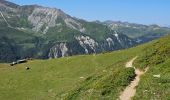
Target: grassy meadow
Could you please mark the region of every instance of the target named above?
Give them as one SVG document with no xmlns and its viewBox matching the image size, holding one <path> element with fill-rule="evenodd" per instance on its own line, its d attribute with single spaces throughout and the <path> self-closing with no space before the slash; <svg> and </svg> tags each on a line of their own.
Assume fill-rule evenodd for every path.
<svg viewBox="0 0 170 100">
<path fill-rule="evenodd" d="M 137 66 L 142 69 L 146 67 L 149 67 L 149 69 L 147 73 L 143 76 L 142 77 L 139 85 L 137 88 L 137 92 L 134 98 L 134 100 L 140 100 L 138 99 L 145 100 L 170 100 L 170 36 L 166 36 L 156 41 L 150 45 L 143 48 L 143 51 L 139 56 L 135 63 L 135 66 Z M 157 75 L 161 77 L 154 77 L 154 75 Z"/>
<path fill-rule="evenodd" d="M 166 37 L 161 40 L 156 40 L 149 43 L 128 49 L 116 51 L 113 52 L 94 55 L 83 55 L 68 57 L 61 58 L 57 59 L 41 60 L 32 60 L 25 63 L 14 66 L 9 66 L 9 64 L 0 64 L 0 100 L 59 100 L 63 99 L 70 100 L 81 100 L 79 99 L 88 100 L 98 100 L 102 99 L 107 100 L 116 100 L 125 87 L 130 84 L 130 81 L 135 77 L 134 69 L 130 68 L 125 68 L 125 63 L 134 57 L 138 55 L 138 58 L 135 62 L 135 66 L 142 69 L 145 65 L 149 66 L 149 70 L 141 78 L 141 80 L 137 88 L 137 92 L 134 98 L 136 100 L 148 100 L 153 99 L 162 100 L 166 100 L 170 99 L 169 95 L 170 91 L 170 79 L 169 81 L 170 61 L 169 56 L 161 62 L 157 63 L 147 63 L 148 60 L 152 61 L 157 61 L 159 59 L 153 60 L 156 53 L 152 54 L 152 56 L 147 55 L 146 51 L 152 52 L 152 50 L 145 50 L 153 46 L 158 46 L 157 42 L 165 44 L 163 47 L 169 42 L 168 40 L 170 37 Z M 169 45 L 160 51 L 164 52 L 161 57 L 168 54 Z M 162 78 L 155 78 L 152 76 L 156 74 L 160 74 Z M 26 70 L 26 67 L 30 67 L 30 70 Z M 158 56 L 160 53 L 158 48 L 158 50 Z M 140 60 L 144 58 L 146 60 Z"/>
</svg>

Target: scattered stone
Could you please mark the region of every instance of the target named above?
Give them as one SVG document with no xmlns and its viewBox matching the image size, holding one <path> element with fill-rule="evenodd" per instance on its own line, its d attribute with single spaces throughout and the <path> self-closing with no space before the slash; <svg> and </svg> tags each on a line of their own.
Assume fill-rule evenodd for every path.
<svg viewBox="0 0 170 100">
<path fill-rule="evenodd" d="M 103 70 L 103 72 L 108 72 L 105 70 Z"/>
<path fill-rule="evenodd" d="M 160 74 L 156 75 L 153 75 L 153 77 L 158 78 L 160 78 Z"/>
<path fill-rule="evenodd" d="M 89 89 L 88 92 L 91 93 L 93 92 L 93 89 Z"/>
<path fill-rule="evenodd" d="M 80 77 L 80 79 L 84 79 L 84 77 Z"/>
</svg>

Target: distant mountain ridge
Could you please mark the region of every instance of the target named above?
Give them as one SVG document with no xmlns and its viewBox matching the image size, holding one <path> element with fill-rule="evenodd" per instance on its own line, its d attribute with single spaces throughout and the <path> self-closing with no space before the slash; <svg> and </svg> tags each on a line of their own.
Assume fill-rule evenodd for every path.
<svg viewBox="0 0 170 100">
<path fill-rule="evenodd" d="M 28 57 L 39 58 L 55 58 L 73 55 L 82 54 L 86 54 L 97 53 L 106 51 L 110 51 L 130 47 L 136 44 L 136 42 L 130 38 L 123 34 L 119 33 L 116 31 L 112 30 L 107 26 L 102 24 L 91 22 L 87 22 L 87 21 L 71 17 L 59 9 L 53 8 L 44 7 L 36 5 L 31 5 L 21 6 L 4 0 L 0 2 L 0 9 L 1 13 L 0 20 L 0 35 L 1 41 L 0 41 L 3 45 L 0 47 L 1 51 L 0 58 L 3 61 L 9 61 Z M 2 47 L 9 45 L 8 49 Z M 13 51 L 12 55 L 8 52 Z M 6 40 L 2 39 L 6 37 Z"/>
<path fill-rule="evenodd" d="M 170 28 L 166 27 L 161 27 L 157 25 L 144 25 L 140 24 L 132 23 L 117 21 L 112 21 L 108 20 L 108 21 L 103 22 L 104 24 L 109 26 L 110 28 L 119 32 L 121 32 L 129 37 L 133 38 L 134 39 L 138 42 L 139 41 L 141 41 L 141 43 L 147 42 L 154 39 L 158 38 L 162 36 L 167 35 L 170 33 Z"/>
<path fill-rule="evenodd" d="M 68 56 L 82 54 L 87 54 L 104 52 L 127 48 L 131 47 L 140 43 L 147 42 L 144 39 L 148 36 L 140 35 L 145 37 L 141 39 L 140 37 L 136 38 L 130 38 L 130 33 L 123 30 L 124 29 L 119 29 L 111 27 L 114 23 L 103 22 L 105 23 L 97 22 L 90 22 L 70 16 L 70 15 L 66 14 L 61 10 L 56 8 L 52 8 L 44 7 L 37 5 L 29 5 L 21 6 L 4 0 L 0 0 L 0 14 L 1 12 L 0 21 L 0 44 L 1 42 L 0 49 L 1 50 L 0 57 L 0 61 L 12 61 L 18 59 L 30 57 L 35 58 L 55 58 Z M 150 37 L 147 41 L 151 41 Z"/>
</svg>

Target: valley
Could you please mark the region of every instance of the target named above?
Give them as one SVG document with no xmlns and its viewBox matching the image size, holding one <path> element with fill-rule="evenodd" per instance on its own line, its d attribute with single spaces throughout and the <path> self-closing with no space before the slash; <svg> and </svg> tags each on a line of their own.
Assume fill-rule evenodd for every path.
<svg viewBox="0 0 170 100">
<path fill-rule="evenodd" d="M 124 49 L 138 45 L 158 38 L 166 35 L 170 32 L 170 28 L 157 26 L 158 25 L 149 25 L 151 26 L 122 22 L 116 22 L 112 21 L 98 22 L 93 21 L 91 22 L 81 19 L 73 17 L 67 14 L 60 9 L 54 8 L 45 7 L 37 5 L 25 5 L 21 6 L 5 0 L 0 0 L 0 9 L 1 13 L 0 20 L 0 44 L 1 42 L 0 49 L 1 53 L 0 54 L 0 62 L 11 62 L 20 59 L 30 58 L 43 59 L 55 58 L 71 56 L 75 55 L 88 54 L 95 54 L 117 50 Z"/>
</svg>

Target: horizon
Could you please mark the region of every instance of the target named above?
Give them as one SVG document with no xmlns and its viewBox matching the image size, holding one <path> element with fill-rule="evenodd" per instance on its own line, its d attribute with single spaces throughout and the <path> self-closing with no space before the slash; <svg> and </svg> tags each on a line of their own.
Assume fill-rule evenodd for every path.
<svg viewBox="0 0 170 100">
<path fill-rule="evenodd" d="M 169 21 L 168 19 L 170 18 L 170 14 L 168 14 L 168 6 L 170 5 L 170 1 L 165 0 L 167 1 L 157 0 L 158 1 L 150 0 L 139 0 L 141 1 L 127 0 L 128 1 L 119 0 L 111 1 L 113 0 L 101 1 L 94 0 L 92 1 L 80 1 L 76 0 L 72 1 L 68 1 L 64 0 L 60 1 L 54 1 L 34 0 L 26 1 L 22 0 L 6 0 L 20 5 L 32 5 L 34 4 L 47 7 L 60 9 L 70 16 L 89 21 L 96 21 L 98 20 L 102 22 L 105 21 L 109 20 L 114 21 L 118 21 L 125 22 L 134 23 L 146 25 L 151 25 L 156 24 L 160 26 L 163 26 L 170 27 Z"/>
</svg>

